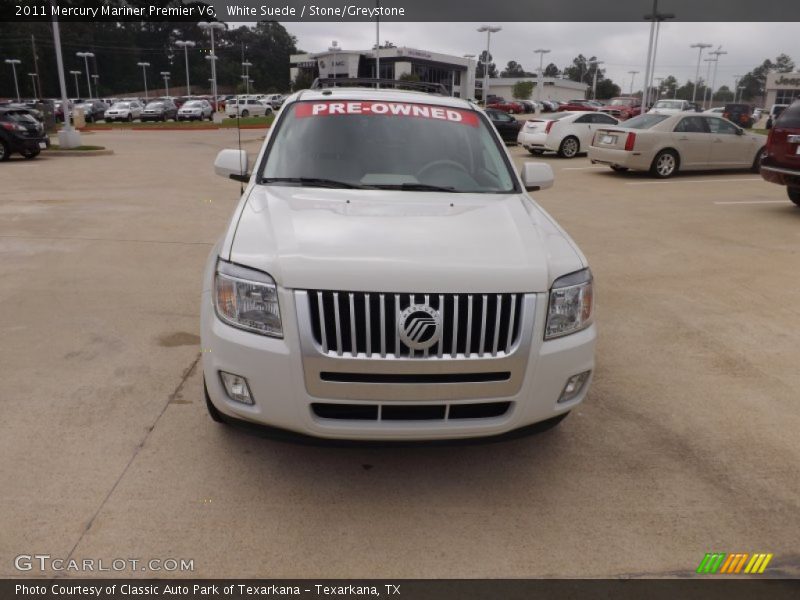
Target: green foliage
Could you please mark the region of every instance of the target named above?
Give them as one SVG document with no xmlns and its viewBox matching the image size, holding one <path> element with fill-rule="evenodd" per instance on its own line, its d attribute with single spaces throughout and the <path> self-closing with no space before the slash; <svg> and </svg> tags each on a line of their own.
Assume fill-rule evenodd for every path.
<svg viewBox="0 0 800 600">
<path fill-rule="evenodd" d="M 530 99 L 535 84 L 531 81 L 519 81 L 514 84 L 512 88 L 512 96 L 517 99 L 525 100 Z"/>
<path fill-rule="evenodd" d="M 516 78 L 523 77 L 527 74 L 520 64 L 513 60 L 508 62 L 506 68 L 500 73 L 500 77 Z"/>
<path fill-rule="evenodd" d="M 296 91 L 310 88 L 313 82 L 313 78 L 311 74 L 305 71 L 299 71 L 295 79 L 292 83 L 292 90 Z"/>
<path fill-rule="evenodd" d="M 421 81 L 420 76 L 416 73 L 403 73 L 397 80 L 404 81 L 413 82 L 417 82 Z"/>
</svg>

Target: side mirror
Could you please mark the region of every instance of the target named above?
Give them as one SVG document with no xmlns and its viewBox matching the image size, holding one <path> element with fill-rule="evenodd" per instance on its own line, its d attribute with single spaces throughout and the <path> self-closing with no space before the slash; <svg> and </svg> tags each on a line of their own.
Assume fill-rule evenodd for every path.
<svg viewBox="0 0 800 600">
<path fill-rule="evenodd" d="M 521 172 L 521 175 L 524 186 L 527 191 L 537 191 L 549 188 L 553 186 L 554 176 L 551 166 L 549 164 L 537 162 L 524 162 Z"/>
<path fill-rule="evenodd" d="M 242 182 L 248 182 L 250 177 L 248 171 L 248 155 L 244 150 L 230 149 L 220 150 L 215 160 L 214 165 L 215 173 L 220 176 Z"/>
</svg>

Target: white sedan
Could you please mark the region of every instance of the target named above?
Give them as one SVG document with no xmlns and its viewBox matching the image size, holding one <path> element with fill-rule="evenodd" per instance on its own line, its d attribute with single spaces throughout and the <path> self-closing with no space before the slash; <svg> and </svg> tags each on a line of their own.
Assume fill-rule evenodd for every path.
<svg viewBox="0 0 800 600">
<path fill-rule="evenodd" d="M 648 171 L 657 178 L 671 177 L 680 171 L 711 169 L 750 169 L 758 173 L 761 157 L 767 140 L 766 136 L 746 131 L 728 120 L 705 113 L 687 112 L 674 115 L 645 114 L 631 119 L 620 126 L 599 130 L 589 149 L 588 156 L 593 164 L 604 164 L 619 172 L 630 169 Z"/>
<path fill-rule="evenodd" d="M 564 158 L 573 158 L 583 151 L 587 150 L 590 145 L 595 132 L 602 127 L 617 125 L 619 121 L 609 115 L 598 112 L 588 111 L 552 113 L 541 118 L 527 121 L 518 135 L 517 142 L 532 154 L 541 154 L 545 151 L 554 151 Z"/>
<path fill-rule="evenodd" d="M 686 100 L 670 99 L 664 99 L 662 100 L 658 100 L 648 112 L 652 114 L 676 114 L 682 112 L 690 111 L 692 108 L 691 104 Z"/>
<path fill-rule="evenodd" d="M 272 114 L 273 110 L 266 100 L 251 97 L 247 98 L 239 97 L 226 102 L 225 111 L 226 116 L 232 118 L 238 116 L 244 118 L 252 116 L 264 116 Z"/>
<path fill-rule="evenodd" d="M 213 109 L 211 105 L 207 100 L 202 99 L 200 100 L 191 100 L 184 103 L 177 112 L 177 121 L 188 120 L 205 120 L 203 119 L 213 120 Z"/>
</svg>

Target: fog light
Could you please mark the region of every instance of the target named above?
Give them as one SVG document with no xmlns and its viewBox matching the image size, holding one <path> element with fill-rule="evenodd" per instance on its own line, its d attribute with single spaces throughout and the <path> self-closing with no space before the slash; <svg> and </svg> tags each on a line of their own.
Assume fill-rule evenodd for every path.
<svg viewBox="0 0 800 600">
<path fill-rule="evenodd" d="M 230 399 L 234 401 L 253 406 L 254 402 L 248 384 L 245 378 L 238 375 L 220 371 L 220 377 L 227 394 Z"/>
<path fill-rule="evenodd" d="M 570 401 L 577 397 L 583 389 L 585 384 L 589 378 L 591 371 L 586 371 L 569 378 L 559 399 L 558 398 L 558 403 L 562 403 Z"/>
</svg>

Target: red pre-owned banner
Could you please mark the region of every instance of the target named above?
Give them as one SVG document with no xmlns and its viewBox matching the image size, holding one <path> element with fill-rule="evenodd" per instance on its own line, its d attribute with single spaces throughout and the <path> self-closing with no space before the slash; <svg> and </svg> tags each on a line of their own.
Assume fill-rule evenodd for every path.
<svg viewBox="0 0 800 600">
<path fill-rule="evenodd" d="M 295 110 L 295 118 L 304 118 L 318 116 L 355 115 L 366 115 L 420 118 L 451 122 L 474 127 L 478 127 L 478 118 L 475 112 L 446 107 L 412 103 L 373 101 L 326 101 L 322 102 L 307 102 L 299 103 Z"/>
</svg>

